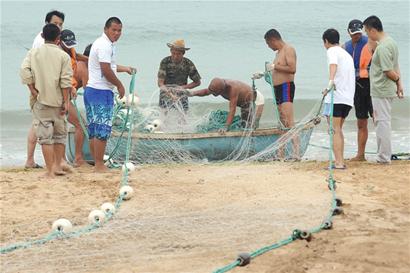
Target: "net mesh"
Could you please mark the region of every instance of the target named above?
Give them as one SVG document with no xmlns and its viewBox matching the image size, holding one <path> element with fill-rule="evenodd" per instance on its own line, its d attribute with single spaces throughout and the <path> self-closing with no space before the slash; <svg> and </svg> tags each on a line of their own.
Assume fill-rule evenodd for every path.
<svg viewBox="0 0 410 273">
<path fill-rule="evenodd" d="M 246 194 L 249 190 L 244 190 L 237 195 L 241 198 L 233 198 L 237 186 L 252 188 L 252 177 L 237 184 L 231 183 L 224 187 L 215 181 L 214 187 L 221 187 L 221 192 L 217 197 L 203 189 L 204 179 L 194 182 L 199 188 L 190 186 L 189 199 L 183 193 L 187 193 L 177 177 L 185 176 L 180 173 L 166 181 L 148 181 L 144 193 L 124 204 L 114 216 L 114 220 L 106 223 L 101 227 L 72 238 L 59 238 L 48 241 L 44 244 L 28 244 L 26 248 L 0 254 L 2 272 L 109 272 L 132 269 L 147 272 L 165 272 L 162 267 L 169 266 L 169 272 L 198 272 L 211 271 L 216 265 L 209 260 L 223 263 L 226 253 L 234 255 L 241 250 L 245 251 L 279 239 L 289 233 L 290 228 L 299 225 L 310 226 L 317 225 L 321 220 L 329 202 L 327 192 L 322 190 L 323 178 L 309 179 L 313 186 L 309 194 L 315 194 L 315 200 L 301 198 L 293 192 L 293 188 L 303 187 L 307 179 L 292 180 L 291 190 L 279 195 L 282 185 L 279 181 L 271 181 L 272 174 L 267 172 L 265 181 L 266 189 L 256 194 Z M 250 115 L 244 127 L 240 117 L 236 116 L 230 130 L 224 134 L 218 132 L 225 124 L 227 113 L 218 109 L 206 109 L 205 115 L 198 115 L 193 111 L 185 111 L 182 104 L 177 100 L 165 111 L 152 102 L 144 106 L 132 105 L 117 100 L 113 120 L 113 135 L 108 142 L 107 150 L 113 164 L 123 164 L 127 153 L 131 162 L 139 164 L 162 163 L 207 163 L 211 161 L 233 167 L 231 163 L 246 163 L 244 169 L 251 162 L 300 159 L 306 150 L 313 128 L 320 121 L 319 115 L 322 103 L 318 102 L 292 129 L 281 128 L 278 123 L 279 117 L 262 122 L 257 131 L 254 115 Z M 24 223 L 16 223 L 8 233 L 2 233 L 1 246 L 4 249 L 15 243 L 26 242 L 46 236 L 51 219 L 36 221 L 32 219 Z M 75 229 L 87 226 L 86 220 L 75 221 Z M 153 191 L 157 198 L 149 195 L 151 190 L 163 186 L 163 191 Z M 130 148 L 127 152 L 127 138 L 130 133 L 132 141 Z M 188 262 L 175 264 L 174 259 Z M 154 92 L 153 98 L 158 97 L 160 92 Z M 259 236 L 253 237 L 256 229 Z M 238 177 L 225 180 L 235 181 Z M 199 206 L 197 200 L 203 200 Z"/>
</svg>

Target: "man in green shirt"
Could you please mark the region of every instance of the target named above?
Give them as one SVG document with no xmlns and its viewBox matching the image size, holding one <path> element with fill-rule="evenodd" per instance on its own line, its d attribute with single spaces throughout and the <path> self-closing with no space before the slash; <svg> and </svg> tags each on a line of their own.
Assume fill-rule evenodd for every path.
<svg viewBox="0 0 410 273">
<path fill-rule="evenodd" d="M 403 98 L 403 89 L 398 61 L 399 54 L 397 45 L 395 41 L 383 31 L 382 23 L 378 17 L 374 16 L 369 16 L 363 23 L 369 39 L 376 41 L 378 44 L 372 58 L 372 63 L 370 69 L 370 85 L 374 116 L 373 114 L 377 141 L 377 163 L 389 164 L 391 159 L 391 104 L 396 94 L 399 98 Z"/>
</svg>

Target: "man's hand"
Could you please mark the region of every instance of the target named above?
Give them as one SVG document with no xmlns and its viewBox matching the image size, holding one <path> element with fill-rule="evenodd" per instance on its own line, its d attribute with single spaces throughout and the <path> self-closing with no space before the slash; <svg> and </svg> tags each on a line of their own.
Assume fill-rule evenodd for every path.
<svg viewBox="0 0 410 273">
<path fill-rule="evenodd" d="M 30 84 L 28 86 L 31 94 L 34 98 L 38 98 L 37 97 L 39 93 L 38 91 L 34 86 L 34 84 Z"/>
<path fill-rule="evenodd" d="M 72 99 L 76 99 L 77 97 L 77 92 L 76 88 L 72 87 L 70 91 L 70 95 Z"/>
<path fill-rule="evenodd" d="M 66 115 L 68 111 L 69 104 L 68 100 L 67 102 L 63 102 L 60 113 L 62 115 Z"/>
<path fill-rule="evenodd" d="M 330 90 L 329 91 L 333 89 L 335 89 L 335 87 L 334 80 L 329 80 L 329 81 L 328 85 L 326 89 Z"/>
<path fill-rule="evenodd" d="M 273 71 L 275 66 L 275 64 L 271 63 L 266 63 L 265 66 L 265 70 L 269 72 Z"/>
<path fill-rule="evenodd" d="M 225 134 L 228 130 L 228 126 L 224 126 L 224 127 L 219 129 L 218 132 L 219 134 L 224 135 L 225 135 Z"/>
<path fill-rule="evenodd" d="M 397 83 L 397 90 L 396 92 L 399 99 L 405 98 L 404 97 L 404 93 L 402 84 L 400 80 Z"/>
<path fill-rule="evenodd" d="M 136 68 L 129 66 L 125 67 L 124 68 L 124 72 L 128 73 L 130 75 L 136 74 L 137 70 Z"/>
<path fill-rule="evenodd" d="M 265 73 L 263 72 L 257 72 L 253 74 L 251 78 L 251 79 L 256 80 L 254 79 L 259 79 L 263 77 Z"/>
<path fill-rule="evenodd" d="M 190 97 L 194 96 L 193 95 L 189 90 L 185 89 L 180 93 L 184 96 Z"/>
<path fill-rule="evenodd" d="M 117 89 L 119 94 L 118 98 L 119 96 L 119 99 L 122 99 L 124 97 L 125 93 L 125 89 L 123 85 L 122 84 L 121 82 L 119 86 L 117 86 Z"/>
<path fill-rule="evenodd" d="M 323 96 L 326 96 L 329 92 L 330 91 L 335 89 L 335 85 L 333 80 L 329 80 L 328 86 L 325 88 L 323 92 L 322 91 Z"/>
</svg>

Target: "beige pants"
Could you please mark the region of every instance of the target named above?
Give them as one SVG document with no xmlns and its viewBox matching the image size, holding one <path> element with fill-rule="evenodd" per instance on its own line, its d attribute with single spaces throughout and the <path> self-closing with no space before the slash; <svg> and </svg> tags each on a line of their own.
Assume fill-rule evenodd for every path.
<svg viewBox="0 0 410 273">
<path fill-rule="evenodd" d="M 391 143 L 391 104 L 394 98 L 382 98 L 372 97 L 373 110 L 373 114 L 376 134 L 377 144 L 377 156 L 376 160 L 380 163 L 390 163 L 391 159 L 392 152 Z"/>
<path fill-rule="evenodd" d="M 61 107 L 52 107 L 42 104 L 37 101 L 33 106 L 33 123 L 36 133 L 37 139 L 39 144 L 54 144 L 56 143 L 65 145 L 66 141 L 67 133 L 67 123 L 65 115 L 60 115 Z"/>
</svg>

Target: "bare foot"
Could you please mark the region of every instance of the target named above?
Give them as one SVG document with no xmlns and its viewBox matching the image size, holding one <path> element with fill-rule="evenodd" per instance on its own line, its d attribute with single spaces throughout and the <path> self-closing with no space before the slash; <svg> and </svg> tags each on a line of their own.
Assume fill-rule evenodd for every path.
<svg viewBox="0 0 410 273">
<path fill-rule="evenodd" d="M 94 168 L 94 172 L 102 173 L 111 172 L 112 172 L 112 170 L 106 166 L 104 165 L 100 166 L 95 166 Z"/>
<path fill-rule="evenodd" d="M 55 173 L 51 173 L 47 172 L 45 174 L 41 175 L 41 177 L 47 180 L 51 179 L 55 179 L 57 177 L 53 174 Z"/>
<path fill-rule="evenodd" d="M 87 166 L 85 165 L 90 165 L 83 159 L 79 159 L 77 160 L 78 159 L 74 160 L 73 164 L 74 168 L 80 167 L 84 165 Z"/>
<path fill-rule="evenodd" d="M 56 176 L 62 176 L 67 175 L 67 172 L 66 172 L 62 170 L 55 170 L 54 173 Z"/>
<path fill-rule="evenodd" d="M 366 161 L 366 159 L 363 154 L 363 156 L 358 156 L 358 155 L 350 159 L 350 161 L 360 161 L 358 162 L 362 161 Z"/>
<path fill-rule="evenodd" d="M 74 171 L 73 167 L 72 167 L 66 163 L 62 163 L 61 166 L 61 170 L 67 173 L 73 173 Z"/>
</svg>

